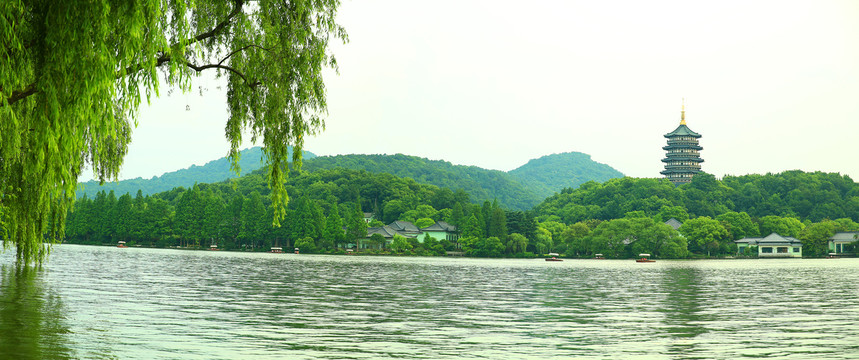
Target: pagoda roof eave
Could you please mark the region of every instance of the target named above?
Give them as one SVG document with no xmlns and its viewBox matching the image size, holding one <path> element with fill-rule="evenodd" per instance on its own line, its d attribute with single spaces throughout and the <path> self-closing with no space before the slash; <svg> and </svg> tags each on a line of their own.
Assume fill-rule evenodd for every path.
<svg viewBox="0 0 859 360">
<path fill-rule="evenodd" d="M 691 136 L 697 138 L 701 138 L 701 135 L 695 132 L 688 128 L 685 124 L 681 124 L 673 131 L 669 133 L 664 135 L 664 137 L 669 138 L 677 136 Z"/>
</svg>

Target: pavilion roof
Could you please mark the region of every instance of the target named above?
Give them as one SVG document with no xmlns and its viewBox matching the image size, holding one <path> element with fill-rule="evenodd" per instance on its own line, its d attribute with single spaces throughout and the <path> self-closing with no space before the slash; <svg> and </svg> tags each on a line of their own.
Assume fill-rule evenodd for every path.
<svg viewBox="0 0 859 360">
<path fill-rule="evenodd" d="M 688 128 L 685 124 L 680 124 L 675 130 L 670 133 L 663 135 L 667 138 L 678 136 L 691 136 L 696 138 L 700 138 L 702 136 Z"/>
</svg>

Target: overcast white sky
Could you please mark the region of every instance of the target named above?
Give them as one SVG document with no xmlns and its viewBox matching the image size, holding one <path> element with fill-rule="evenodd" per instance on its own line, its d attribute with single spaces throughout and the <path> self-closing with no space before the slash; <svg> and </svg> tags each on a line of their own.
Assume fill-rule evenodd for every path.
<svg viewBox="0 0 859 360">
<path fill-rule="evenodd" d="M 582 151 L 632 177 L 658 177 L 663 165 L 665 138 L 679 123 L 681 97 L 687 98 L 687 125 L 701 135 L 703 170 L 720 176 L 792 170 L 839 172 L 859 179 L 859 1 L 506 1 L 455 1 L 344 0 L 338 17 L 349 33 L 350 43 L 332 47 L 340 65 L 340 74 L 327 76 L 329 113 L 325 132 L 307 140 L 306 149 L 319 155 L 400 153 L 507 171 L 545 154 Z M 164 94 L 149 107 L 144 107 L 120 178 L 149 177 L 225 156 L 228 149 L 223 130 L 227 116 L 224 93 L 215 79 L 200 78 L 197 85 L 209 89 L 202 97 L 198 94 Z"/>
</svg>

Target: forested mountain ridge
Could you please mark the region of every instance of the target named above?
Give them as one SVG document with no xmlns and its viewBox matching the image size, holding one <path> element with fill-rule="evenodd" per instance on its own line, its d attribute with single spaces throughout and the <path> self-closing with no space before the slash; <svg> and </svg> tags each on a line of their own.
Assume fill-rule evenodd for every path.
<svg viewBox="0 0 859 360">
<path fill-rule="evenodd" d="M 401 177 L 411 178 L 418 182 L 456 190 L 461 189 L 467 193 L 477 202 L 497 200 L 500 205 L 506 208 L 518 210 L 529 210 L 547 197 L 567 187 L 574 187 L 591 180 L 600 182 L 624 175 L 609 166 L 592 161 L 589 155 L 575 152 L 549 155 L 533 160 L 509 173 L 472 166 L 457 165 L 441 160 L 434 160 L 401 154 L 389 155 L 367 155 L 355 154 L 317 157 L 314 153 L 305 151 L 304 156 L 303 170 L 311 172 L 319 170 L 341 168 L 355 170 L 365 170 L 371 173 L 386 173 Z M 91 198 L 100 190 L 116 192 L 117 196 L 125 193 L 134 194 L 139 190 L 145 195 L 169 190 L 176 187 L 190 187 L 197 183 L 213 183 L 236 177 L 230 170 L 229 163 L 225 157 L 200 166 L 196 165 L 149 179 L 137 178 L 99 185 L 96 181 L 87 181 L 77 192 L 78 198 L 86 194 Z M 242 151 L 240 163 L 243 176 L 260 169 L 262 152 L 259 146 Z"/>
<path fill-rule="evenodd" d="M 425 183 L 454 190 L 461 189 L 470 195 L 473 200 L 480 202 L 487 200 L 491 201 L 496 200 L 505 208 L 521 210 L 529 209 L 542 200 L 535 192 L 514 179 L 505 172 L 496 170 L 489 170 L 474 166 L 454 165 L 447 161 L 435 160 L 400 154 L 390 155 L 356 155 L 320 156 L 304 163 L 303 170 L 311 171 L 340 168 L 356 170 L 365 170 L 372 173 L 386 173 L 401 177 L 411 178 L 420 183 Z"/>
<path fill-rule="evenodd" d="M 542 199 L 551 196 L 565 188 L 575 188 L 588 181 L 604 182 L 610 179 L 623 177 L 625 175 L 608 165 L 593 161 L 590 155 L 578 152 L 563 153 L 548 155 L 535 159 L 531 159 L 528 163 L 508 172 L 515 179 L 527 187 Z"/>
<path fill-rule="evenodd" d="M 88 181 L 80 184 L 76 193 L 78 198 L 86 194 L 91 198 L 100 191 L 108 192 L 113 191 L 119 195 L 127 193 L 134 194 L 140 189 L 143 195 L 147 195 L 170 190 L 177 187 L 190 187 L 197 183 L 214 183 L 248 174 L 262 167 L 262 148 L 258 146 L 242 150 L 240 160 L 241 174 L 237 176 L 230 168 L 230 162 L 226 157 L 210 161 L 202 166 L 192 165 L 187 168 L 165 173 L 160 176 L 154 176 L 150 179 L 138 178 L 105 183 L 101 185 L 95 180 Z M 317 156 L 311 152 L 304 151 L 302 157 L 306 160 Z"/>
</svg>

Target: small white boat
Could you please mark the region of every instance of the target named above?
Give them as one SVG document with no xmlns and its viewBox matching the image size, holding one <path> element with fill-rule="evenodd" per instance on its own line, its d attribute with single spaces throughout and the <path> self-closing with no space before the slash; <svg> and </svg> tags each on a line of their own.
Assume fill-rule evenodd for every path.
<svg viewBox="0 0 859 360">
<path fill-rule="evenodd" d="M 643 254 L 639 254 L 639 258 L 635 260 L 637 261 L 635 262 L 655 262 L 655 260 L 653 260 L 649 259 L 650 255 L 651 254 L 641 253 Z"/>
</svg>

